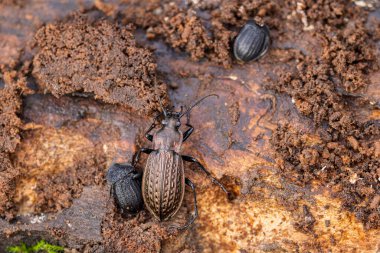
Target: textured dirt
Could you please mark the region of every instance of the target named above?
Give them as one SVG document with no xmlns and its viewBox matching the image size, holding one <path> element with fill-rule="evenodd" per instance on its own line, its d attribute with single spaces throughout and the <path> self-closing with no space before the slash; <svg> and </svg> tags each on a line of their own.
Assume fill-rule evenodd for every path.
<svg viewBox="0 0 380 253">
<path fill-rule="evenodd" d="M 358 106 L 364 106 L 376 108 L 378 101 L 360 93 L 351 93 L 368 87 L 370 73 L 378 70 L 376 44 L 370 39 L 374 34 L 365 28 L 366 19 L 356 18 L 357 13 L 353 12 L 343 3 L 327 3 L 311 8 L 310 12 L 322 13 L 325 8 L 333 11 L 325 13 L 327 21 L 332 16 L 336 17 L 334 22 L 325 22 L 317 21 L 314 25 L 317 31 L 329 31 L 322 35 L 322 55 L 305 56 L 295 70 L 280 73 L 280 79 L 270 87 L 279 92 L 284 92 L 292 97 L 298 110 L 304 115 L 312 118 L 318 127 L 317 134 L 320 139 L 317 143 L 307 143 L 303 131 L 298 131 L 286 125 L 277 128 L 272 138 L 272 142 L 282 160 L 281 165 L 288 177 L 295 179 L 300 184 L 310 183 L 317 178 L 323 184 L 333 187 L 335 194 L 343 199 L 343 206 L 349 210 L 355 212 L 357 218 L 363 222 L 366 228 L 379 228 L 379 213 L 376 206 L 369 204 L 376 199 L 379 193 L 379 144 L 380 120 L 359 117 L 352 108 Z M 305 13 L 313 19 L 313 14 Z M 344 18 L 352 20 L 347 23 Z"/>
<path fill-rule="evenodd" d="M 280 22 L 281 16 L 276 16 L 286 4 L 284 4 L 279 1 L 275 4 L 270 1 L 192 1 L 176 3 L 172 1 L 151 1 L 147 2 L 135 1 L 121 1 L 121 4 L 109 3 L 105 1 L 99 1 L 96 6 L 110 16 L 121 16 L 124 24 L 132 23 L 141 28 L 145 29 L 148 39 L 154 39 L 161 38 L 174 49 L 188 53 L 192 60 L 198 60 L 206 58 L 213 62 L 228 67 L 232 67 L 231 41 L 235 36 L 244 22 L 253 17 L 262 22 L 264 21 L 272 27 L 276 27 Z"/>
<path fill-rule="evenodd" d="M 73 249 L 72 252 L 104 252 L 101 232 L 102 218 L 107 207 L 106 205 L 108 195 L 104 188 L 97 186 L 90 186 L 84 188 L 81 196 L 73 201 L 73 205 L 59 213 L 49 214 L 42 213 L 35 215 L 18 216 L 16 221 L 10 224 L 0 219 L 1 234 L 0 237 L 0 248 L 1 252 L 5 252 L 8 245 L 17 245 L 21 242 L 31 245 L 42 238 L 51 243 L 63 245 Z"/>
<path fill-rule="evenodd" d="M 100 245 L 105 252 L 115 252 L 126 249 L 131 252 L 137 252 L 156 251 L 162 249 L 161 241 L 165 241 L 174 247 L 179 236 L 176 231 L 169 231 L 167 226 L 174 222 L 162 224 L 155 221 L 144 211 L 135 218 L 125 219 L 118 214 L 109 195 L 109 190 L 105 184 L 104 174 L 111 163 L 130 161 L 135 149 L 135 143 L 139 141 L 137 135 L 147 127 L 142 118 L 128 114 L 121 106 L 100 105 L 94 100 L 78 97 L 63 97 L 58 99 L 50 95 L 35 94 L 27 97 L 24 101 L 23 116 L 24 124 L 23 128 L 22 141 L 12 155 L 15 171 L 19 171 L 11 212 L 13 216 L 18 215 L 10 222 L 23 225 L 19 227 L 15 226 L 9 233 L 9 225 L 3 231 L 8 236 L 16 236 L 20 230 L 37 231 L 34 238 L 47 237 L 66 245 L 80 250 L 86 245 Z M 103 223 L 101 229 L 95 224 L 87 224 L 90 230 L 87 234 L 89 238 L 81 236 L 79 232 L 73 234 L 66 224 L 66 214 L 78 209 L 83 210 L 83 201 L 87 202 L 88 194 L 92 198 L 101 200 L 96 207 L 91 207 L 98 217 L 98 221 Z M 185 223 L 187 215 L 187 208 L 183 208 L 174 221 L 177 225 Z M 81 228 L 83 221 L 83 216 L 79 215 L 70 218 L 70 225 Z M 34 227 L 32 222 L 42 215 L 43 219 L 39 221 L 41 228 L 45 223 L 49 228 L 45 234 L 43 229 Z M 96 191 L 92 194 L 82 192 L 92 185 L 96 185 Z M 54 233 L 55 229 L 59 229 L 61 235 L 57 238 Z M 84 200 L 76 201 L 75 199 L 82 198 L 85 193 Z M 24 238 L 28 234 L 23 234 L 17 238 Z M 191 203 L 191 194 L 186 198 Z M 60 108 L 71 108 L 64 111 Z"/>
<path fill-rule="evenodd" d="M 83 10 L 92 6 L 91 1 L 71 1 L 61 0 L 45 2 L 37 1 L 11 0 L 5 0 L 0 2 L 0 10 L 1 14 L 0 21 L 1 25 L 0 46 L 0 65 L 7 65 L 15 68 L 21 59 L 22 62 L 30 57 L 28 47 L 37 29 L 41 27 L 45 22 L 49 22 L 60 19 L 66 16 L 72 11 Z"/>
<path fill-rule="evenodd" d="M 4 72 L 1 79 L 4 85 L 1 89 L 0 96 L 0 154 L 0 186 L 2 190 L 0 194 L 0 209 L 1 217 L 7 217 L 9 218 L 13 215 L 9 212 L 13 205 L 13 198 L 15 194 L 14 190 L 15 186 L 15 182 L 19 172 L 17 168 L 15 168 L 10 158 L 10 154 L 15 151 L 17 145 L 20 141 L 19 128 L 22 124 L 16 113 L 20 113 L 21 105 L 21 99 L 20 97 L 21 87 L 24 83 L 24 79 L 19 77 L 15 72 Z"/>
<path fill-rule="evenodd" d="M 50 24 L 39 29 L 34 38 L 38 52 L 33 58 L 33 75 L 42 90 L 50 92 L 57 97 L 75 92 L 87 92 L 94 93 L 96 97 L 108 103 L 126 105 L 140 112 L 150 113 L 159 105 L 158 101 L 160 97 L 164 98 L 166 91 L 166 85 L 157 77 L 156 64 L 150 51 L 146 49 L 137 47 L 133 35 L 124 28 L 115 26 L 99 17 L 83 16 L 76 15 L 56 24 Z"/>
<path fill-rule="evenodd" d="M 91 252 L 250 252 L 379 252 L 380 164 L 380 76 L 379 65 L 380 13 L 375 1 L 177 1 L 154 1 L 120 1 L 70 2 L 50 4 L 18 1 L 0 4 L 0 38 L 4 38 L 0 52 L 1 159 L 0 180 L 0 217 L 0 243 L 0 249 L 20 241 L 32 242 L 44 238 L 75 250 Z M 183 224 L 193 208 L 191 192 L 187 192 L 184 205 L 177 217 L 167 223 L 158 223 L 145 211 L 128 218 L 121 218 L 109 198 L 103 175 L 112 162 L 129 162 L 137 148 L 150 146 L 142 135 L 153 119 L 138 114 L 151 114 L 158 105 L 158 96 L 167 96 L 174 106 L 188 105 L 197 98 L 215 92 L 221 98 L 207 100 L 192 113 L 192 123 L 197 129 L 183 148 L 183 153 L 197 157 L 236 197 L 230 200 L 194 166 L 186 165 L 186 174 L 196 184 L 199 204 L 199 218 L 190 230 L 180 233 L 167 229 L 171 223 Z M 257 62 L 241 65 L 232 60 L 230 45 L 236 33 L 248 18 L 268 24 L 271 31 L 272 44 L 268 54 Z M 69 11 L 79 10 L 86 15 L 68 15 Z M 92 214 L 81 216 L 86 209 L 91 209 Z M 138 169 L 142 169 L 145 155 Z"/>
</svg>

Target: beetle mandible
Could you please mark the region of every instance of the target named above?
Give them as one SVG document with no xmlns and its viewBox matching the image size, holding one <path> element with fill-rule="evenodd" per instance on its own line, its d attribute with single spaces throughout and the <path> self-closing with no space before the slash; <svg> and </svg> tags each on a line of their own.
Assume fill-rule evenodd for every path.
<svg viewBox="0 0 380 253">
<path fill-rule="evenodd" d="M 181 106 L 181 112 L 166 111 L 161 104 L 162 109 L 162 113 L 155 118 L 152 124 L 145 134 L 146 138 L 153 143 L 153 149 L 149 148 L 141 148 L 136 154 L 133 161 L 133 167 L 138 163 L 141 152 L 149 154 L 143 174 L 142 187 L 142 192 L 145 205 L 148 210 L 154 217 L 160 221 L 164 221 L 168 220 L 176 214 L 180 208 L 183 201 L 185 189 L 185 184 L 191 187 L 193 193 L 194 203 L 194 213 L 190 218 L 186 224 L 178 229 L 186 229 L 193 223 L 198 216 L 197 202 L 195 188 L 194 184 L 187 178 L 185 178 L 184 172 L 183 161 L 191 162 L 197 164 L 212 180 L 215 184 L 219 185 L 224 192 L 228 194 L 226 188 L 215 178 L 211 174 L 197 159 L 186 155 L 181 155 L 181 149 L 182 143 L 186 141 L 192 133 L 194 129 L 190 122 L 190 111 L 202 101 L 207 98 L 213 96 L 219 97 L 213 93 L 200 99 L 191 106 L 184 112 Z M 179 129 L 181 125 L 180 118 L 187 114 L 186 126 L 189 128 L 183 133 Z M 159 124 L 155 123 L 160 116 L 164 117 L 161 123 L 161 128 L 153 135 L 149 133 Z"/>
</svg>

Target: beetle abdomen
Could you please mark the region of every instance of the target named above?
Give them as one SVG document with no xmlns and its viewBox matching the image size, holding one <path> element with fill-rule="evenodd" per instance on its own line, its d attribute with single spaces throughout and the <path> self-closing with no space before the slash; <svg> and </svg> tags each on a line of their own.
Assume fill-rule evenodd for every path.
<svg viewBox="0 0 380 253">
<path fill-rule="evenodd" d="M 143 197 L 147 208 L 153 216 L 160 220 L 166 220 L 175 215 L 181 206 L 184 194 L 184 174 L 182 158 L 175 151 L 158 150 L 151 153 L 148 158 L 145 169 L 143 179 Z"/>
<path fill-rule="evenodd" d="M 135 213 L 142 209 L 143 205 L 143 200 L 141 190 L 141 179 L 133 166 L 129 164 L 122 164 L 114 163 L 109 169 L 107 173 L 107 180 L 111 187 L 111 193 L 115 200 L 117 205 L 123 213 Z"/>
<path fill-rule="evenodd" d="M 142 209 L 143 204 L 143 200 L 141 197 L 141 186 L 140 182 L 129 177 L 123 179 L 119 182 L 114 185 L 114 195 L 116 196 L 116 200 L 118 205 L 124 212 L 131 213 L 135 213 Z"/>
</svg>

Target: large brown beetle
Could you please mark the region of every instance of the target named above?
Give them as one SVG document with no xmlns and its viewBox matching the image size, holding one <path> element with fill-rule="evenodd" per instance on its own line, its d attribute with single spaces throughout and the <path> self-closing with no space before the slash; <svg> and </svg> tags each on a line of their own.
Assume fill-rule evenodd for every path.
<svg viewBox="0 0 380 253">
<path fill-rule="evenodd" d="M 194 213 L 186 224 L 178 229 L 186 229 L 193 223 L 198 216 L 197 202 L 195 188 L 194 184 L 186 177 L 185 179 L 183 161 L 191 162 L 197 164 L 212 180 L 215 184 L 219 185 L 224 192 L 228 194 L 227 190 L 218 180 L 211 176 L 211 173 L 196 159 L 192 157 L 180 154 L 182 143 L 187 140 L 192 133 L 194 129 L 190 123 L 190 111 L 203 100 L 208 97 L 217 95 L 213 94 L 204 97 L 197 101 L 183 113 L 181 108 L 181 112 L 167 111 L 162 106 L 162 113 L 156 117 L 145 135 L 146 138 L 153 143 L 153 149 L 149 148 L 143 148 L 138 151 L 134 157 L 133 166 L 138 162 L 141 152 L 149 154 L 143 174 L 142 188 L 142 192 L 145 205 L 148 210 L 154 217 L 160 221 L 166 221 L 173 217 L 178 211 L 183 201 L 185 189 L 185 184 L 192 188 L 194 200 Z M 179 129 L 181 125 L 180 118 L 187 114 L 187 120 L 186 125 L 188 128 L 183 134 Z M 153 135 L 149 133 L 158 125 L 157 120 L 159 116 L 164 116 L 161 123 L 162 127 Z"/>
</svg>

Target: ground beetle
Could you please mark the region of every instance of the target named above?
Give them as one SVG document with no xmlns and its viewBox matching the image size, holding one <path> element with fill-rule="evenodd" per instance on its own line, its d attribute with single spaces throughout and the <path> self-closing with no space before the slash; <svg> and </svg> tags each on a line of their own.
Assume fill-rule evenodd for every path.
<svg viewBox="0 0 380 253">
<path fill-rule="evenodd" d="M 192 157 L 180 154 L 182 143 L 187 140 L 192 133 L 194 129 L 190 124 L 190 111 L 203 100 L 208 97 L 217 95 L 213 94 L 204 97 L 192 105 L 184 113 L 181 106 L 181 112 L 167 111 L 162 106 L 162 113 L 156 117 L 145 135 L 146 138 L 153 143 L 153 149 L 149 148 L 143 148 L 138 151 L 134 157 L 133 166 L 137 164 L 141 152 L 149 154 L 143 175 L 142 186 L 142 192 L 145 205 L 148 210 L 154 217 L 160 221 L 166 221 L 175 215 L 181 206 L 184 196 L 185 188 L 185 184 L 192 188 L 195 206 L 194 213 L 186 224 L 178 229 L 185 229 L 191 225 L 197 217 L 198 213 L 195 188 L 194 184 L 187 178 L 185 178 L 184 172 L 183 161 L 191 162 L 196 164 L 211 178 L 213 182 L 220 186 L 223 191 L 228 194 L 224 186 L 216 179 L 205 168 L 198 160 Z M 181 125 L 180 118 L 187 114 L 187 119 L 186 126 L 189 127 L 183 134 L 179 129 Z M 161 127 L 154 135 L 149 134 L 157 125 L 158 118 L 163 116 Z"/>
<path fill-rule="evenodd" d="M 236 59 L 240 61 L 247 62 L 252 60 L 256 60 L 263 56 L 268 50 L 270 42 L 269 30 L 266 25 L 258 25 L 255 21 L 249 20 L 241 30 L 234 42 L 233 48 L 233 52 Z"/>
<path fill-rule="evenodd" d="M 125 163 L 121 164 L 115 162 L 109 169 L 107 173 L 107 182 L 111 185 L 110 189 L 111 193 L 110 195 L 114 198 L 117 206 L 122 214 L 135 214 L 143 208 L 143 200 L 141 190 L 141 174 L 136 171 L 134 167 L 130 164 Z"/>
</svg>

